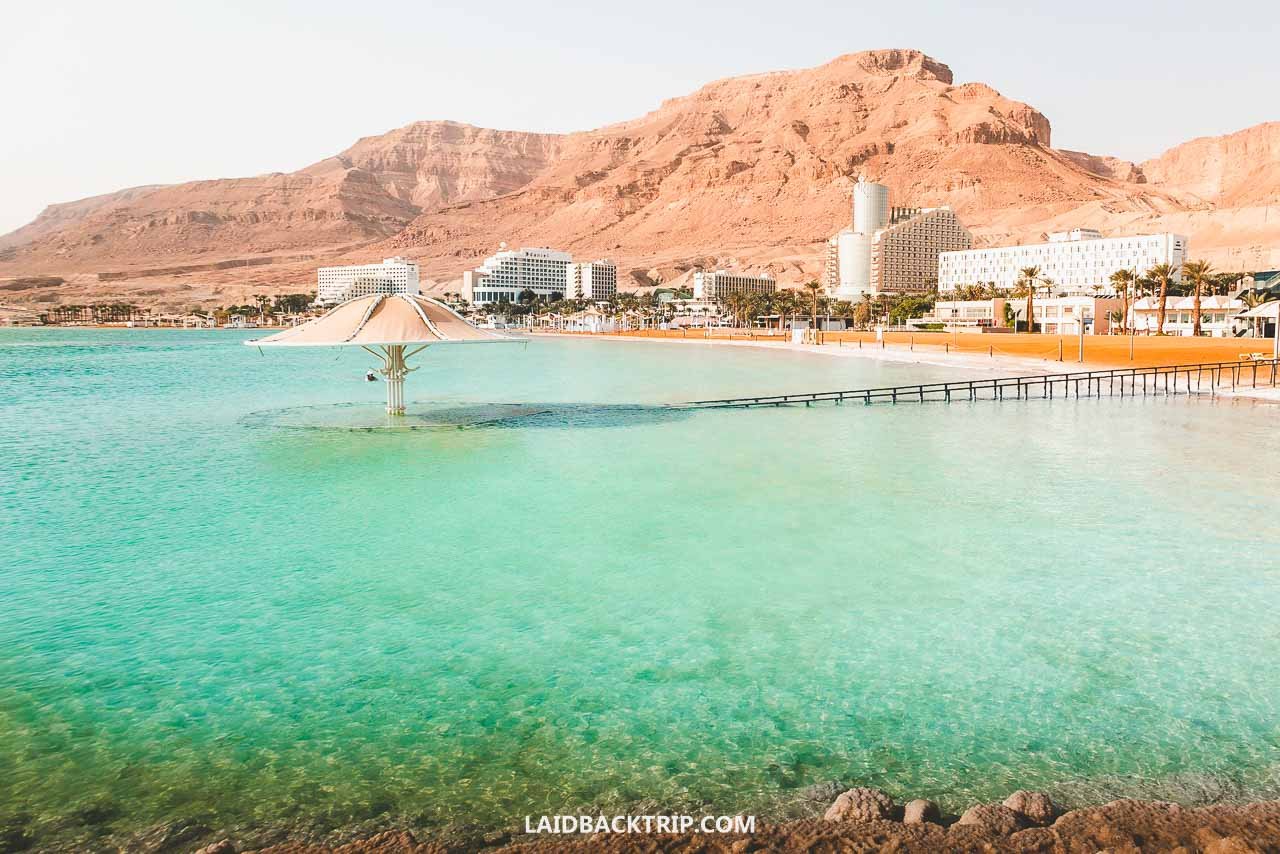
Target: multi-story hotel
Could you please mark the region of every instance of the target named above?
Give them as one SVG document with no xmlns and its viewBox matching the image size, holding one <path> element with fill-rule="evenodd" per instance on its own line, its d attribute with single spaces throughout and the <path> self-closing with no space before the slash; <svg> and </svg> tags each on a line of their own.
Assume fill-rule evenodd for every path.
<svg viewBox="0 0 1280 854">
<path fill-rule="evenodd" d="M 937 286 L 938 259 L 943 252 L 972 247 L 972 237 L 948 207 L 928 209 L 895 209 L 895 217 L 888 227 L 877 232 L 874 237 L 871 255 L 871 285 L 877 293 L 902 294 L 925 293 Z"/>
<path fill-rule="evenodd" d="M 844 228 L 829 240 L 823 282 L 829 293 L 837 298 L 853 301 L 865 295 L 919 293 L 931 290 L 936 284 L 938 258 L 942 252 L 972 247 L 972 237 L 948 207 L 931 208 L 889 207 L 888 188 L 860 177 L 853 193 L 852 227 Z"/>
<path fill-rule="evenodd" d="M 415 295 L 419 293 L 419 269 L 417 264 L 400 257 L 386 258 L 379 264 L 319 268 L 317 272 L 317 303 L 324 305 L 337 303 L 352 298 L 379 293 Z"/>
<path fill-rule="evenodd" d="M 1110 276 L 1118 270 L 1129 269 L 1140 275 L 1157 264 L 1165 263 L 1179 269 L 1186 257 L 1188 242 L 1185 236 L 1169 233 L 1104 238 L 1098 230 L 1077 229 L 1049 234 L 1049 242 L 1027 245 L 945 252 L 938 258 L 938 285 L 940 291 L 952 291 L 958 287 L 972 285 L 993 285 L 997 288 L 1013 289 L 1017 288 L 1021 269 L 1034 266 L 1053 283 L 1049 287 L 1055 293 L 1077 295 L 1111 291 Z"/>
<path fill-rule="evenodd" d="M 723 301 L 733 293 L 758 294 L 773 293 L 776 288 L 776 281 L 766 274 L 752 276 L 721 270 L 712 272 L 696 271 L 693 277 L 693 300 L 708 300 Z"/>
<path fill-rule="evenodd" d="M 518 250 L 508 250 L 504 247 L 496 254 L 487 258 L 479 268 L 464 273 L 462 292 L 464 298 L 477 305 L 506 301 L 516 303 L 524 291 L 529 291 L 540 297 L 559 299 L 565 295 L 569 280 L 569 269 L 572 259 L 570 254 L 549 248 L 522 248 Z M 614 279 L 616 288 L 616 270 Z"/>
<path fill-rule="evenodd" d="M 617 269 L 615 264 L 606 260 L 598 260 L 593 262 L 571 263 L 568 268 L 565 297 L 571 299 L 580 299 L 597 301 L 610 299 L 617 294 Z"/>
</svg>

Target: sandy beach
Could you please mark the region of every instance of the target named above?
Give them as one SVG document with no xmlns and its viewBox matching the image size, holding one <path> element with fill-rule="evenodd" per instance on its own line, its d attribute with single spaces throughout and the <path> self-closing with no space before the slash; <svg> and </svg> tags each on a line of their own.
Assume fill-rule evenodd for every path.
<svg viewBox="0 0 1280 854">
<path fill-rule="evenodd" d="M 831 333 L 822 344 L 795 343 L 782 336 L 740 332 L 704 337 L 698 329 L 683 335 L 677 330 L 649 330 L 626 333 L 591 333 L 531 332 L 534 336 L 569 340 L 585 338 L 623 342 L 659 342 L 688 346 L 741 347 L 805 353 L 840 358 L 854 358 L 955 369 L 964 377 L 1011 377 L 1120 368 L 1234 362 L 1246 354 L 1262 353 L 1270 357 L 1271 341 L 1143 337 L 1132 340 L 1134 358 L 1129 360 L 1130 340 L 1116 335 L 1086 338 L 1084 362 L 1079 361 L 1078 339 L 1070 336 L 1001 336 L 889 333 L 879 342 L 872 333 Z M 1221 384 L 1215 391 L 1216 396 L 1280 403 L 1280 385 L 1271 384 L 1270 364 L 1260 370 L 1258 386 Z M 1059 340 L 1072 342 L 1070 351 L 1062 346 L 1063 361 L 1058 361 Z"/>
</svg>

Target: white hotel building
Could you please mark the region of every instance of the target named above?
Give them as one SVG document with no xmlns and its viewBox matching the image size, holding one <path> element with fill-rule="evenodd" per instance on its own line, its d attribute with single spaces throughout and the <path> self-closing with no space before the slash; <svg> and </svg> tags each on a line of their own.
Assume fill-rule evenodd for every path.
<svg viewBox="0 0 1280 854">
<path fill-rule="evenodd" d="M 1052 280 L 1051 290 L 1058 294 L 1081 295 L 1112 291 L 1109 276 L 1118 270 L 1127 269 L 1141 275 L 1157 264 L 1166 263 L 1179 269 L 1186 259 L 1188 242 L 1185 236 L 1169 233 L 1104 238 L 1099 231 L 1078 228 L 1071 231 L 1051 233 L 1047 243 L 945 252 L 939 255 L 938 288 L 943 293 L 964 286 L 993 284 L 997 288 L 1014 289 L 1018 286 L 1019 272 L 1024 267 L 1038 266 L 1042 275 Z"/>
<path fill-rule="evenodd" d="M 972 237 L 948 207 L 930 208 L 890 207 L 888 187 L 860 176 L 854 188 L 851 227 L 844 228 L 829 240 L 823 280 L 827 293 L 841 300 L 856 301 L 867 295 L 925 293 L 932 290 L 938 271 L 939 256 L 943 251 L 967 249 L 972 246 Z"/>
<path fill-rule="evenodd" d="M 593 262 L 573 263 L 568 267 L 565 295 L 566 299 L 577 299 L 597 301 L 608 300 L 617 294 L 617 266 L 606 260 L 598 260 Z"/>
<path fill-rule="evenodd" d="M 722 302 L 732 293 L 757 294 L 773 293 L 776 289 L 776 281 L 766 274 L 754 276 L 721 270 L 712 272 L 696 271 L 693 276 L 693 297 L 695 301 L 715 301 Z"/>
<path fill-rule="evenodd" d="M 520 294 L 528 289 L 537 296 L 552 299 L 562 298 L 567 290 L 572 259 L 569 253 L 547 248 L 522 248 L 518 250 L 508 250 L 504 247 L 497 253 L 487 258 L 479 268 L 464 272 L 462 294 L 471 303 L 480 305 L 505 301 L 519 303 Z"/>
<path fill-rule="evenodd" d="M 335 304 L 353 298 L 378 293 L 419 295 L 419 269 L 417 264 L 401 257 L 385 258 L 381 264 L 374 264 L 338 267 L 320 267 L 317 272 L 317 303 L 323 305 Z"/>
</svg>

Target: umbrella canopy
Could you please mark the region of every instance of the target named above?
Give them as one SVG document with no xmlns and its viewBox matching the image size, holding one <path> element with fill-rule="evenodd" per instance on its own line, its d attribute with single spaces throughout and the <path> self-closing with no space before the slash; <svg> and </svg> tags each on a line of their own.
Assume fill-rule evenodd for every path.
<svg viewBox="0 0 1280 854">
<path fill-rule="evenodd" d="M 348 300 L 318 318 L 262 339 L 244 342 L 253 346 L 377 346 L 414 344 L 421 345 L 491 342 L 511 343 L 522 339 L 475 327 L 443 303 L 423 296 L 402 294 L 377 294 Z"/>
<path fill-rule="evenodd" d="M 1280 301 L 1270 301 L 1261 304 L 1247 311 L 1241 313 L 1236 317 L 1245 318 L 1269 318 L 1273 319 L 1280 316 Z"/>
<path fill-rule="evenodd" d="M 443 303 L 419 295 L 397 294 L 376 294 L 351 299 L 335 307 L 320 317 L 265 338 L 246 341 L 245 345 L 265 347 L 360 346 L 383 361 L 380 372 L 387 383 L 387 413 L 404 415 L 404 379 L 414 369 L 407 366 L 406 360 L 427 347 L 445 344 L 480 343 L 519 343 L 527 340 L 476 327 Z"/>
</svg>

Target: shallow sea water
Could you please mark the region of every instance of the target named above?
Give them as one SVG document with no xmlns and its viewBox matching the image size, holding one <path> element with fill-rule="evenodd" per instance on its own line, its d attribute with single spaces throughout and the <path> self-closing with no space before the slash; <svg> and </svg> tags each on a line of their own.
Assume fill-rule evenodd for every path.
<svg viewBox="0 0 1280 854">
<path fill-rule="evenodd" d="M 529 814 L 637 805 L 779 814 L 795 809 L 804 786 L 835 779 L 938 800 L 952 810 L 1020 788 L 1046 788 L 1068 801 L 1126 795 L 1239 799 L 1280 795 L 1280 408 L 1235 402 L 1171 398 L 669 413 L 657 405 L 692 398 L 861 387 L 958 376 L 943 369 L 741 348 L 593 341 L 536 341 L 525 347 L 436 348 L 408 381 L 419 411 L 468 413 L 466 429 L 376 430 L 382 385 L 363 383 L 367 354 L 333 350 L 256 352 L 230 332 L 0 330 L 0 825 L 25 827 L 43 842 L 195 818 L 213 827 L 301 824 L 324 829 L 365 821 L 505 826 Z M 521 419 L 488 419 L 501 405 L 520 404 Z"/>
</svg>

